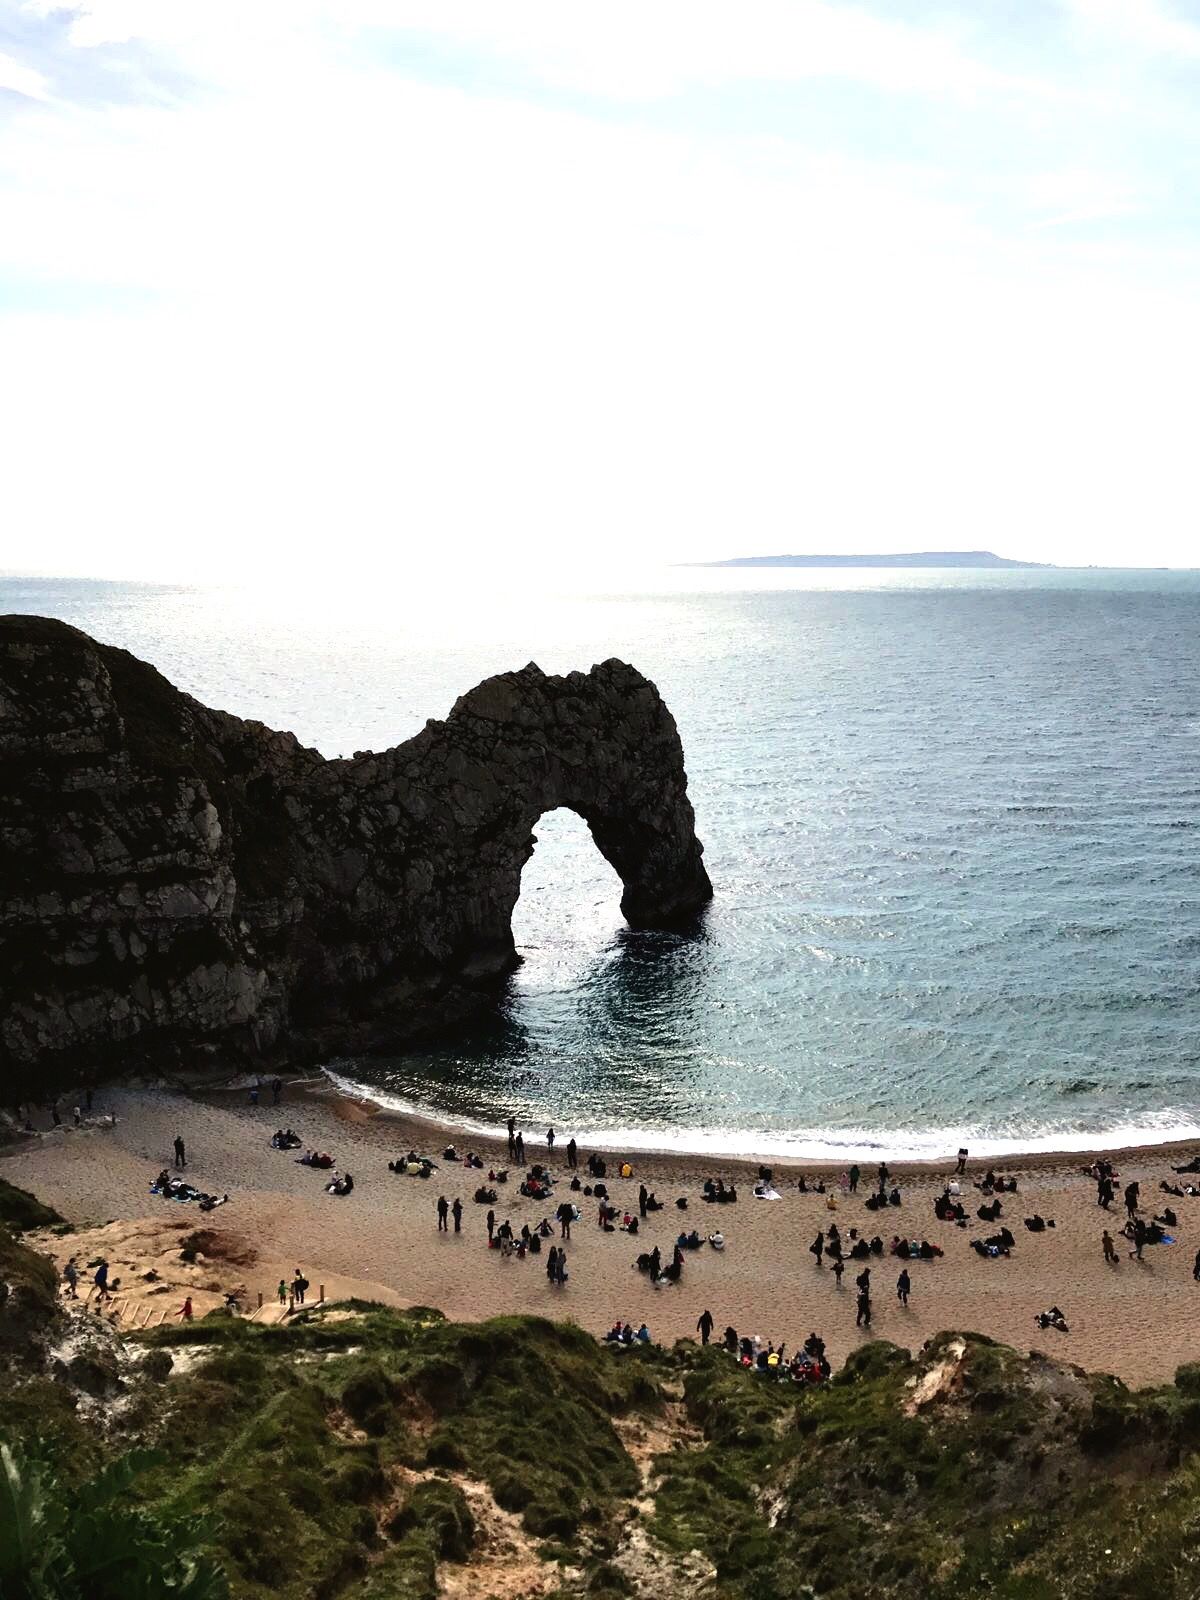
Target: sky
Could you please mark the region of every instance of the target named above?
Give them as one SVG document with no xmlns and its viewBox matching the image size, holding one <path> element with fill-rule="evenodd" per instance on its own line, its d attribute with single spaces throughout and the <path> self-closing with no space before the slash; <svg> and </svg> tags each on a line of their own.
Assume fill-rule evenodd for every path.
<svg viewBox="0 0 1200 1600">
<path fill-rule="evenodd" d="M 417 572 L 485 581 L 541 572 L 601 584 L 607 571 L 757 553 L 979 548 L 1064 564 L 1200 565 L 1193 401 L 1200 352 L 1200 0 L 743 0 L 735 7 L 697 0 L 169 0 L 0 0 L 0 570 L 187 581 L 391 582 Z"/>
</svg>

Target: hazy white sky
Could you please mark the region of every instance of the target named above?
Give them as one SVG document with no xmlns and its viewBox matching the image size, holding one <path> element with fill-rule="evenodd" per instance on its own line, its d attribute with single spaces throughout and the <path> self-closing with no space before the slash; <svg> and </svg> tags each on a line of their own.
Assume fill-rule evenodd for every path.
<svg viewBox="0 0 1200 1600">
<path fill-rule="evenodd" d="M 513 575 L 534 564 L 599 582 L 608 566 L 763 552 L 979 547 L 1060 562 L 1199 564 L 1193 392 L 1200 371 L 1199 4 L 1173 0 L 740 0 L 614 0 L 591 6 L 535 0 L 0 0 L 0 569 L 156 578 L 362 575 L 382 580 L 413 568 Z"/>
</svg>

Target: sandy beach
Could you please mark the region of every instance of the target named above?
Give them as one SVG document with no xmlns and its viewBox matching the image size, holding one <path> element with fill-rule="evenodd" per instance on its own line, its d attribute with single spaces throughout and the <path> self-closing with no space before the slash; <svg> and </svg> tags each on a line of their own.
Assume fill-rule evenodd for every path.
<svg viewBox="0 0 1200 1600">
<path fill-rule="evenodd" d="M 914 1348 L 939 1329 L 967 1329 L 1115 1374 L 1132 1386 L 1169 1381 L 1179 1363 L 1198 1358 L 1195 1316 L 1200 1290 L 1191 1270 L 1200 1241 L 1200 1199 L 1168 1197 L 1158 1187 L 1194 1150 L 1170 1145 L 1111 1153 L 1121 1177 L 1109 1215 L 1097 1208 L 1094 1183 L 1080 1171 L 1091 1156 L 1037 1154 L 1004 1165 L 1020 1184 L 994 1225 L 975 1218 L 984 1163 L 971 1162 L 962 1188 L 970 1222 L 965 1229 L 936 1219 L 932 1207 L 954 1163 L 895 1166 L 904 1204 L 878 1212 L 865 1208 L 874 1173 L 866 1169 L 856 1197 L 836 1191 L 837 1168 L 773 1163 L 778 1202 L 751 1197 L 757 1163 L 673 1154 L 633 1156 L 634 1178 L 606 1177 L 612 1203 L 636 1213 L 639 1182 L 665 1205 L 643 1222 L 637 1238 L 597 1228 L 595 1200 L 576 1193 L 582 1213 L 568 1246 L 570 1281 L 558 1291 L 547 1282 L 544 1254 L 519 1261 L 486 1249 L 486 1210 L 471 1198 L 484 1173 L 440 1160 L 446 1143 L 476 1150 L 488 1165 L 507 1166 L 505 1147 L 347 1099 L 310 1086 L 288 1085 L 281 1107 L 249 1105 L 244 1091 L 183 1092 L 175 1088 L 104 1087 L 84 1128 L 51 1129 L 44 1113 L 34 1117 L 36 1132 L 0 1155 L 0 1177 L 34 1192 L 80 1229 L 145 1220 L 212 1231 L 225 1266 L 213 1268 L 195 1304 L 203 1312 L 234 1282 L 268 1299 L 297 1266 L 331 1298 L 352 1295 L 437 1307 L 456 1320 L 516 1311 L 569 1319 L 599 1335 L 616 1319 L 646 1323 L 659 1343 L 690 1335 L 707 1307 L 718 1325 L 795 1346 L 814 1328 L 826 1339 L 835 1366 L 862 1338 L 880 1336 Z M 873 1324 L 856 1330 L 854 1280 L 863 1263 L 848 1261 L 842 1288 L 808 1251 L 815 1234 L 836 1220 L 842 1235 L 927 1238 L 946 1252 L 939 1260 L 910 1262 L 912 1293 L 907 1310 L 897 1303 L 894 1284 L 903 1263 L 892 1256 L 872 1257 Z M 1120 1190 L 1132 1177 L 1141 1181 L 1144 1218 L 1170 1205 L 1178 1215 L 1175 1244 L 1147 1247 L 1143 1263 L 1129 1258 Z M 719 1228 L 727 1248 L 686 1253 L 682 1284 L 655 1289 L 634 1266 L 635 1255 L 657 1244 L 667 1260 L 679 1230 Z M 176 1133 L 186 1140 L 189 1181 L 231 1199 L 209 1214 L 150 1195 L 149 1184 L 170 1157 Z M 564 1126 L 549 1164 L 559 1181 L 549 1203 L 520 1196 L 515 1168 L 495 1204 L 497 1219 L 533 1225 L 569 1196 Z M 323 1175 L 269 1144 L 280 1125 L 292 1126 L 305 1145 L 328 1151 L 356 1180 L 351 1197 L 328 1196 Z M 442 1163 L 430 1180 L 389 1173 L 386 1162 L 413 1147 Z M 981 1259 L 969 1246 L 1005 1224 L 1017 1239 L 1011 1258 Z M 738 1184 L 738 1204 L 714 1207 L 701 1200 L 701 1183 L 710 1174 Z M 462 1235 L 437 1232 L 436 1200 L 463 1201 Z M 1063 1309 L 1071 1332 L 1040 1331 L 1033 1319 L 1054 1303 Z M 795 1187 L 800 1173 L 832 1183 L 836 1201 Z M 547 1161 L 543 1130 L 527 1132 L 527 1161 Z M 1106 1266 L 1099 1239 L 1106 1225 L 1117 1242 L 1121 1263 Z M 82 1242 L 70 1235 L 45 1242 L 64 1261 Z M 1036 1211 L 1057 1226 L 1037 1235 L 1022 1226 Z M 171 1286 L 200 1283 L 184 1271 Z"/>
</svg>

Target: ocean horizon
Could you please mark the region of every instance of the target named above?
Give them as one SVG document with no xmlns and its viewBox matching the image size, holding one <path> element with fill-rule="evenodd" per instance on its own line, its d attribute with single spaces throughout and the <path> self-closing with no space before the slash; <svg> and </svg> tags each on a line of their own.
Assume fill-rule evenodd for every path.
<svg viewBox="0 0 1200 1600">
<path fill-rule="evenodd" d="M 527 663 L 562 672 L 618 655 L 654 678 L 678 722 L 715 901 L 692 935 L 630 931 L 618 912 L 620 885 L 577 816 L 557 811 L 542 818 L 513 924 L 522 963 L 487 1019 L 405 1055 L 329 1061 L 333 1081 L 387 1104 L 485 1131 L 514 1115 L 533 1132 L 550 1124 L 594 1144 L 815 1158 L 937 1158 L 965 1143 L 984 1156 L 1200 1138 L 1200 743 L 1200 572 L 1156 569 L 671 569 L 640 590 L 601 594 L 513 594 L 503 605 L 469 590 L 359 595 L 342 583 L 318 594 L 32 578 L 0 578 L 0 609 L 53 615 L 144 658 L 205 703 L 288 730 L 329 756 L 403 741 L 483 677 Z"/>
</svg>

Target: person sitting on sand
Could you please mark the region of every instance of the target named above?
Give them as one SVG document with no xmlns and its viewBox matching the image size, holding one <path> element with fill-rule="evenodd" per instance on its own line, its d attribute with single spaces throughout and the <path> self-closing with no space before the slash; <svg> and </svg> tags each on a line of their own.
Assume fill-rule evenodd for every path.
<svg viewBox="0 0 1200 1600">
<path fill-rule="evenodd" d="M 718 1251 L 723 1251 L 725 1244 L 724 1235 L 720 1230 L 716 1230 L 707 1237 L 711 1248 Z"/>
<path fill-rule="evenodd" d="M 1057 1306 L 1053 1306 L 1049 1311 L 1037 1315 L 1034 1320 L 1040 1328 L 1045 1329 L 1052 1327 L 1065 1333 L 1070 1332 L 1062 1312 Z"/>
</svg>

